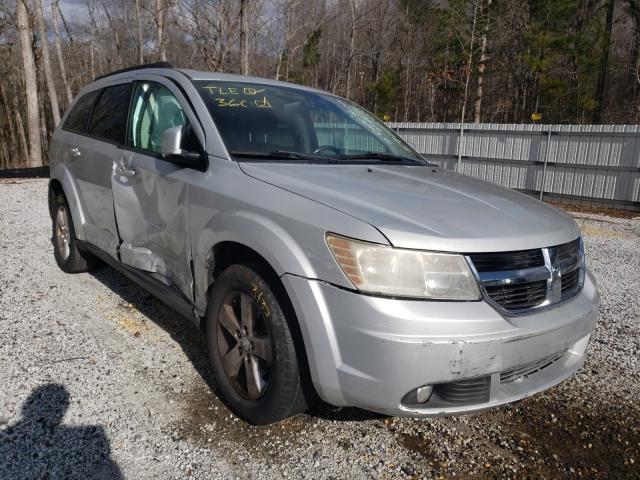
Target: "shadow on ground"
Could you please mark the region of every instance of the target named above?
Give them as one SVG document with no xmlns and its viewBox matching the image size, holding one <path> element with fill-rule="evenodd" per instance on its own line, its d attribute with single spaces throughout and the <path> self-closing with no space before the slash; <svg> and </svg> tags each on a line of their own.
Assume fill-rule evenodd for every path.
<svg viewBox="0 0 640 480">
<path fill-rule="evenodd" d="M 0 432 L 0 478 L 17 480 L 21 479 L 48 478 L 82 479 L 91 478 L 115 480 L 123 478 L 118 465 L 111 459 L 109 443 L 103 427 L 97 425 L 79 426 L 66 426 L 61 423 L 72 399 L 64 386 L 52 383 L 40 386 L 34 389 L 22 405 L 21 417 L 16 423 L 6 425 Z"/>
</svg>

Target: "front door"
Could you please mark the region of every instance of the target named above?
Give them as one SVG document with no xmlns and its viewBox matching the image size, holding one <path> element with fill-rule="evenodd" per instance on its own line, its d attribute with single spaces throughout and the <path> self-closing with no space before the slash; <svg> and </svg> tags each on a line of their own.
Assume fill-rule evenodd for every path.
<svg viewBox="0 0 640 480">
<path fill-rule="evenodd" d="M 124 264 L 153 274 L 155 278 L 169 286 L 175 287 L 189 300 L 193 300 L 193 279 L 191 269 L 191 251 L 189 235 L 189 185 L 185 178 L 185 168 L 161 159 L 162 136 L 166 129 L 182 124 L 188 133 L 195 119 L 190 111 L 183 106 L 188 104 L 181 93 L 169 82 L 163 79 L 153 81 L 138 81 L 135 85 L 131 108 L 126 147 L 119 149 L 112 178 L 115 212 L 121 244 L 119 249 L 120 261 Z M 187 138 L 196 137 L 192 132 Z"/>
</svg>

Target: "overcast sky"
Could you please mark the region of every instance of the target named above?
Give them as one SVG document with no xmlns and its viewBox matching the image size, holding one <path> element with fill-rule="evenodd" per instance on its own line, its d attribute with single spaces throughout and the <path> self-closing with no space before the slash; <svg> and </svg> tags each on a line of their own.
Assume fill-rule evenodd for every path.
<svg viewBox="0 0 640 480">
<path fill-rule="evenodd" d="M 85 0 L 60 0 L 60 6 L 64 16 L 68 21 L 84 21 L 88 20 L 88 13 Z M 44 8 L 50 10 L 51 0 L 44 0 L 43 3 Z"/>
</svg>

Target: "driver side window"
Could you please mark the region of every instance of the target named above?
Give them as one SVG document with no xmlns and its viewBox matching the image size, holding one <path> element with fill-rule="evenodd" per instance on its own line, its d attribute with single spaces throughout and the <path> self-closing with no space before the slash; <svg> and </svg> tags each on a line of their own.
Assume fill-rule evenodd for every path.
<svg viewBox="0 0 640 480">
<path fill-rule="evenodd" d="M 195 137 L 191 132 L 190 125 L 186 115 L 176 98 L 169 89 L 158 83 L 144 81 L 137 83 L 134 95 L 129 132 L 129 146 L 155 153 L 161 153 L 163 134 L 166 129 L 181 125 L 185 130 L 185 135 L 182 143 L 192 143 L 191 137 Z"/>
</svg>

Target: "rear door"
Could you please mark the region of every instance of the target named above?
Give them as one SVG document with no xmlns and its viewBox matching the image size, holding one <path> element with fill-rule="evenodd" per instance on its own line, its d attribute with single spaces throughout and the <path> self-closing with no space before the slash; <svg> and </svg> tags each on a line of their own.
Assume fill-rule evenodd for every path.
<svg viewBox="0 0 640 480">
<path fill-rule="evenodd" d="M 120 239 L 120 259 L 123 264 L 154 274 L 155 278 L 170 286 L 174 286 L 189 300 L 193 300 L 192 288 L 191 253 L 189 234 L 189 181 L 190 169 L 164 160 L 161 155 L 163 133 L 166 129 L 183 124 L 186 134 L 182 148 L 189 150 L 201 150 L 200 143 L 193 129 L 197 122 L 186 99 L 173 83 L 163 78 L 157 78 L 153 81 L 138 81 L 135 85 L 131 105 L 126 147 L 120 149 L 112 179 L 115 211 Z"/>
<path fill-rule="evenodd" d="M 111 182 L 114 158 L 118 152 L 118 145 L 124 142 L 126 129 L 127 114 L 131 92 L 131 83 L 124 83 L 87 93 L 79 99 L 64 124 L 62 139 L 63 143 L 62 158 L 68 165 L 74 176 L 85 215 L 85 223 L 83 227 L 87 241 L 96 246 L 113 257 L 117 258 L 118 235 L 115 220 Z"/>
</svg>

